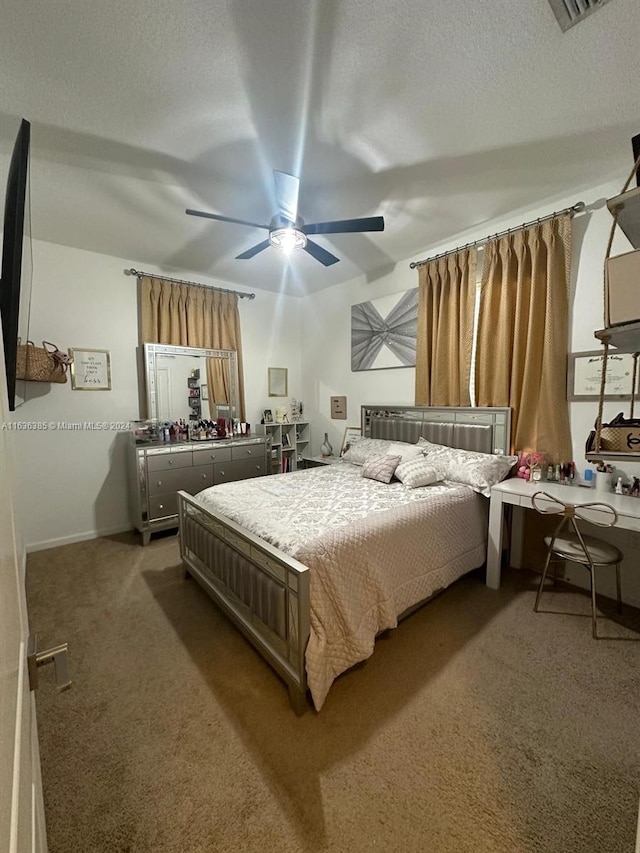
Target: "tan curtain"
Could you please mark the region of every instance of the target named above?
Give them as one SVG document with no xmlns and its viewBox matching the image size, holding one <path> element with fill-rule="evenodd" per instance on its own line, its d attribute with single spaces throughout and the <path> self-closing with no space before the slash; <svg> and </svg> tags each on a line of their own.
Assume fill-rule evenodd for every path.
<svg viewBox="0 0 640 853">
<path fill-rule="evenodd" d="M 418 267 L 419 281 L 415 405 L 450 406 L 470 406 L 469 387 L 476 281 L 476 250 L 472 249 L 448 255 Z"/>
<path fill-rule="evenodd" d="M 518 451 L 545 451 L 556 463 L 573 458 L 566 393 L 566 376 L 568 329 L 568 301 L 571 252 L 571 217 L 561 216 L 505 236 L 486 244 L 482 281 L 476 364 L 477 403 L 481 406 L 509 406 L 512 410 L 512 449 Z"/>
<path fill-rule="evenodd" d="M 237 294 L 205 287 L 174 283 L 161 278 L 142 276 L 140 280 L 140 321 L 142 342 L 149 342 L 185 346 L 235 350 L 237 354 L 240 420 L 245 421 L 244 387 L 241 334 Z M 227 399 L 225 386 L 219 387 L 223 379 L 221 372 L 213 375 L 214 383 L 210 381 L 209 396 L 215 400 Z"/>
</svg>

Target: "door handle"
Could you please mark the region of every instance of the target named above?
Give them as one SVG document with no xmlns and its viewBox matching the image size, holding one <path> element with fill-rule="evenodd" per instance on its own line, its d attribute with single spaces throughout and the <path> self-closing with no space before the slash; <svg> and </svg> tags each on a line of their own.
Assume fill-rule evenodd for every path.
<svg viewBox="0 0 640 853">
<path fill-rule="evenodd" d="M 36 690 L 38 686 L 38 668 L 53 662 L 55 670 L 56 685 L 59 692 L 69 689 L 72 685 L 69 675 L 68 652 L 68 644 L 64 643 L 46 650 L 37 651 L 37 635 L 30 635 L 28 642 L 27 659 L 30 690 Z"/>
</svg>

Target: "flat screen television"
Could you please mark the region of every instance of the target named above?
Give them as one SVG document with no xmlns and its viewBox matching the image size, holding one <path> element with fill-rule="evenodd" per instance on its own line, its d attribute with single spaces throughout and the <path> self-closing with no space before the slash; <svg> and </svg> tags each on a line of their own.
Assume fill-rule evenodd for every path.
<svg viewBox="0 0 640 853">
<path fill-rule="evenodd" d="M 15 410 L 16 387 L 16 370 L 20 306 L 25 209 L 28 176 L 30 137 L 30 123 L 23 119 L 15 141 L 8 174 L 5 199 L 0 287 L 0 314 L 2 326 L 8 395 L 9 411 Z"/>
</svg>

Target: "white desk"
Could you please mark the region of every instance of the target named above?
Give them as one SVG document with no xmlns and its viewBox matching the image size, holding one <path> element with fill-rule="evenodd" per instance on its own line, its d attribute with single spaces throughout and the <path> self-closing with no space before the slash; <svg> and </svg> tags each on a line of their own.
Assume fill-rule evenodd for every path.
<svg viewBox="0 0 640 853">
<path fill-rule="evenodd" d="M 497 590 L 500 584 L 504 513 L 504 504 L 513 505 L 510 548 L 510 565 L 516 568 L 522 568 L 523 509 L 532 509 L 532 495 L 538 491 L 545 491 L 558 499 L 578 505 L 598 501 L 606 503 L 613 507 L 618 514 L 617 527 L 636 531 L 640 531 L 640 499 L 576 486 L 564 486 L 557 483 L 543 481 L 531 483 L 519 478 L 511 478 L 500 483 L 492 488 L 490 503 L 486 577 L 486 585 Z"/>
</svg>

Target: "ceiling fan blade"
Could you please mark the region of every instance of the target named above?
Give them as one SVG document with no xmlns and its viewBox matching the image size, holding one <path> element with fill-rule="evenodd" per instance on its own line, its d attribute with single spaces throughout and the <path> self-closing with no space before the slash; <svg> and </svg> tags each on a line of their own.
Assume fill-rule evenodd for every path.
<svg viewBox="0 0 640 853">
<path fill-rule="evenodd" d="M 304 248 L 309 254 L 325 266 L 330 266 L 338 262 L 341 260 L 317 244 L 309 240 Z"/>
<path fill-rule="evenodd" d="M 384 217 L 380 216 L 372 217 L 315 223 L 302 225 L 301 230 L 306 234 L 331 234 L 361 232 L 384 231 Z"/>
<path fill-rule="evenodd" d="M 236 259 L 249 259 L 253 257 L 260 252 L 264 250 L 270 246 L 270 242 L 267 238 L 267 240 L 260 242 L 236 257 Z"/>
<path fill-rule="evenodd" d="M 274 170 L 275 191 L 278 210 L 281 217 L 295 224 L 297 218 L 299 187 L 300 182 L 298 178 L 280 171 Z"/>
<path fill-rule="evenodd" d="M 215 220 L 225 222 L 269 230 L 269 226 L 267 225 L 241 220 L 220 215 L 191 209 L 186 209 L 186 214 Z"/>
</svg>

